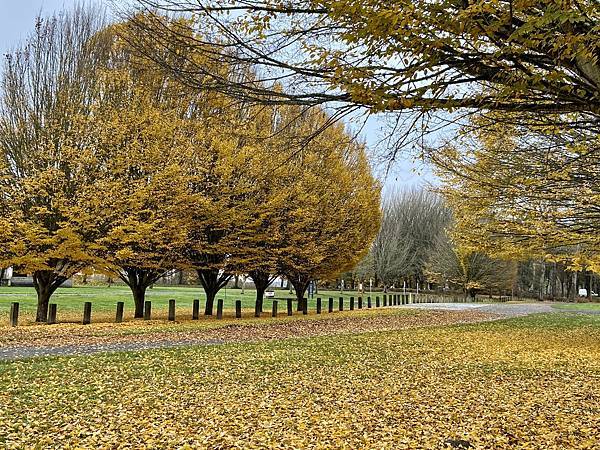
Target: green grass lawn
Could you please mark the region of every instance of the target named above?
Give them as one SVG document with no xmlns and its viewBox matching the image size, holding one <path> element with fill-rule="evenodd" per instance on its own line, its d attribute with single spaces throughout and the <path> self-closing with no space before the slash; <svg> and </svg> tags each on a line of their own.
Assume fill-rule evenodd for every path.
<svg viewBox="0 0 600 450">
<path fill-rule="evenodd" d="M 105 286 L 87 287 L 59 288 L 52 297 L 51 302 L 57 304 L 57 314 L 59 322 L 81 320 L 84 302 L 92 301 L 92 321 L 107 321 L 114 320 L 117 301 L 125 301 L 125 316 L 127 320 L 133 318 L 133 300 L 128 286 L 114 285 L 109 288 Z M 147 291 L 147 300 L 152 301 L 153 313 L 158 317 L 166 317 L 169 299 L 175 299 L 177 313 L 181 318 L 191 317 L 193 299 L 200 299 L 202 312 L 205 304 L 206 297 L 202 288 L 198 286 L 183 287 L 175 286 L 157 286 Z M 37 303 L 35 290 L 31 288 L 19 287 L 0 287 L 0 326 L 8 324 L 8 317 L 11 302 L 20 302 L 21 323 L 31 323 L 35 318 L 35 312 Z M 224 309 L 230 311 L 234 310 L 236 300 L 241 300 L 243 309 L 246 315 L 253 313 L 256 294 L 254 290 L 246 289 L 243 295 L 239 289 L 222 289 L 216 297 L 224 300 Z M 339 296 L 344 296 L 347 309 L 350 295 L 357 298 L 360 294 L 347 292 L 341 295 L 338 291 L 321 291 L 309 301 L 309 308 L 314 309 L 317 297 L 323 297 L 323 309 L 327 308 L 327 299 L 334 296 L 336 308 Z M 279 311 L 283 311 L 286 307 L 284 299 L 296 297 L 288 291 L 276 289 L 276 299 L 279 303 Z M 273 298 L 265 298 L 264 308 L 266 312 L 271 311 Z M 366 303 L 367 294 L 363 294 Z"/>
<path fill-rule="evenodd" d="M 600 311 L 600 303 L 557 303 L 552 305 L 554 306 L 552 307 L 563 310 L 584 311 Z"/>
<path fill-rule="evenodd" d="M 490 323 L 384 332 L 359 333 L 248 344 L 233 344 L 71 357 L 46 358 L 0 363 L 0 444 L 6 448 L 409 448 L 450 448 L 460 440 L 482 449 L 547 448 L 596 448 L 600 439 L 600 317 L 550 314 Z"/>
</svg>

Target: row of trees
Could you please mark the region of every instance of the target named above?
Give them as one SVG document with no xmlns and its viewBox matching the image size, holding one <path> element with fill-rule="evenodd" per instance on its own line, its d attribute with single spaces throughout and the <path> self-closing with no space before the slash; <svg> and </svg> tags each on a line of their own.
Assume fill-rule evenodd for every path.
<svg viewBox="0 0 600 450">
<path fill-rule="evenodd" d="M 7 57 L 3 71 L 0 118 L 0 266 L 11 266 L 32 274 L 38 297 L 37 321 L 46 321 L 49 297 L 69 276 L 91 267 L 120 278 L 131 288 L 135 302 L 135 317 L 142 317 L 145 291 L 167 270 L 189 268 L 196 270 L 207 297 L 205 314 L 212 314 L 214 297 L 235 273 L 249 273 L 257 287 L 257 310 L 262 308 L 262 294 L 275 274 L 284 274 L 293 284 L 300 302 L 310 280 L 328 278 L 355 265 L 364 255 L 379 226 L 379 186 L 372 175 L 363 147 L 322 109 L 288 105 L 259 106 L 236 101 L 225 93 L 186 85 L 145 56 L 164 51 L 151 39 L 133 42 L 132 23 L 106 24 L 101 11 L 79 6 L 72 11 L 40 21 L 23 47 Z M 215 63 L 193 47 L 183 45 L 160 54 L 181 70 L 203 67 L 228 79 L 252 77 L 244 68 Z M 189 29 L 186 38 L 193 42 L 198 36 Z M 180 26 L 184 20 L 166 22 L 171 27 Z"/>
<path fill-rule="evenodd" d="M 260 67 L 261 89 L 248 88 L 247 84 L 213 76 L 211 89 L 228 89 L 238 98 L 263 104 L 336 104 L 341 112 L 358 107 L 392 116 L 397 125 L 391 143 L 390 160 L 405 146 L 417 146 L 437 167 L 446 187 L 444 194 L 455 215 L 456 237 L 468 253 L 479 252 L 493 258 L 543 261 L 546 267 L 564 265 L 569 273 L 597 271 L 599 257 L 597 200 L 598 142 L 600 131 L 600 8 L 594 0 L 532 0 L 528 1 L 450 0 L 308 0 L 289 3 L 272 0 L 138 0 L 139 6 L 193 14 L 199 26 L 226 32 L 224 40 L 214 40 L 211 34 L 190 46 L 204 49 L 207 43 L 218 44 L 227 62 Z M 181 44 L 180 32 L 165 32 L 161 17 L 154 14 L 151 21 L 136 24 L 140 33 L 156 36 L 167 49 Z M 444 145 L 428 145 L 423 135 L 444 129 L 459 137 Z M 276 79 L 304 87 L 295 91 L 276 91 Z M 189 85 L 199 84 L 200 77 L 179 72 Z M 163 66 L 177 73 L 177 68 L 157 55 Z M 209 59 L 217 56 L 203 51 Z M 233 46 L 239 51 L 225 51 Z"/>
</svg>

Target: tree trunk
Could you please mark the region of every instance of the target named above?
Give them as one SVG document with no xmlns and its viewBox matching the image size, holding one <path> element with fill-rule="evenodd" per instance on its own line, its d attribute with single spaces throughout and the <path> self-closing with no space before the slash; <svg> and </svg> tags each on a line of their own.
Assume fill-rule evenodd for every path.
<svg viewBox="0 0 600 450">
<path fill-rule="evenodd" d="M 134 318 L 138 319 L 143 318 L 144 312 L 145 298 L 146 290 L 162 276 L 164 275 L 165 271 L 139 268 L 135 267 L 121 267 L 120 269 L 119 276 L 129 287 L 132 292 L 135 310 L 134 313 Z"/>
<path fill-rule="evenodd" d="M 592 298 L 592 272 L 590 271 L 586 271 L 586 276 L 585 280 L 587 292 L 587 300 L 591 302 Z"/>
<path fill-rule="evenodd" d="M 250 271 L 248 275 L 252 279 L 256 289 L 255 314 L 263 313 L 264 293 L 274 279 L 269 273 L 259 270 L 253 270 L 255 271 Z"/>
<path fill-rule="evenodd" d="M 235 275 L 234 278 L 234 284 L 233 289 L 239 289 L 239 275 Z"/>
<path fill-rule="evenodd" d="M 214 303 L 217 294 L 221 288 L 225 286 L 232 276 L 233 275 L 222 273 L 217 269 L 197 269 L 198 277 L 205 292 L 207 299 L 205 309 L 205 315 L 209 316 L 213 315 Z"/>
<path fill-rule="evenodd" d="M 33 278 L 34 286 L 36 290 L 38 299 L 36 317 L 36 322 L 47 322 L 49 300 L 55 291 L 68 278 L 61 276 L 50 270 L 34 271 Z"/>
<path fill-rule="evenodd" d="M 137 285 L 139 286 L 134 286 L 136 287 L 130 286 L 133 295 L 134 303 L 135 307 L 134 318 L 143 318 L 144 310 L 145 299 L 146 287 Z"/>
<path fill-rule="evenodd" d="M 578 294 L 577 278 L 577 271 L 572 271 L 571 274 L 570 281 L 569 298 L 570 300 L 575 302 L 577 298 Z"/>
<path fill-rule="evenodd" d="M 297 311 L 302 311 L 304 302 L 305 301 L 304 296 L 305 293 L 310 281 L 310 276 L 302 274 L 298 274 L 294 276 L 288 276 L 288 278 L 295 289 L 295 293 L 297 301 Z"/>
</svg>

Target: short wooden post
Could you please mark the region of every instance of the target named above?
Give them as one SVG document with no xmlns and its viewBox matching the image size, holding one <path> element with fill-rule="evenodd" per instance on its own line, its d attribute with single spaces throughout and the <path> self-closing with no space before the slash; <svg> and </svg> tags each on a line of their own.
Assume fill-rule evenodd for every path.
<svg viewBox="0 0 600 450">
<path fill-rule="evenodd" d="M 223 299 L 218 299 L 217 304 L 217 319 L 222 319 L 223 317 Z"/>
<path fill-rule="evenodd" d="M 241 318 L 242 316 L 242 304 L 241 300 L 236 300 L 235 307 L 236 312 L 234 313 L 236 314 L 235 317 L 237 318 Z"/>
<path fill-rule="evenodd" d="M 322 304 L 322 302 L 321 298 L 317 298 L 316 303 L 316 312 L 317 314 L 321 314 Z"/>
<path fill-rule="evenodd" d="M 272 307 L 272 317 L 277 317 L 278 311 L 278 304 L 277 300 L 273 300 Z"/>
<path fill-rule="evenodd" d="M 363 302 L 362 297 L 358 297 L 358 309 L 362 309 L 363 307 Z"/>
<path fill-rule="evenodd" d="M 333 313 L 334 307 L 334 298 L 329 298 L 328 303 L 328 311 L 329 313 Z"/>
<path fill-rule="evenodd" d="M 123 322 L 124 310 L 124 302 L 117 302 L 116 313 L 115 323 L 119 323 Z"/>
<path fill-rule="evenodd" d="M 18 324 L 19 307 L 19 303 L 17 302 L 13 302 L 11 303 L 10 312 L 10 326 L 15 328 Z"/>
<path fill-rule="evenodd" d="M 354 297 L 350 297 L 350 310 L 353 311 L 354 309 L 355 304 L 355 300 Z"/>
<path fill-rule="evenodd" d="M 198 299 L 194 299 L 193 301 L 192 320 L 198 320 L 199 318 L 200 304 L 200 300 Z"/>
<path fill-rule="evenodd" d="M 308 313 L 308 299 L 306 298 L 305 297 L 302 301 L 302 311 L 303 315 L 307 315 Z"/>
<path fill-rule="evenodd" d="M 367 296 L 367 308 L 370 309 L 372 308 L 372 303 L 370 295 L 368 298 Z"/>
<path fill-rule="evenodd" d="M 343 311 L 344 309 L 344 301 L 343 297 L 339 297 L 339 311 Z"/>
<path fill-rule="evenodd" d="M 376 308 L 379 308 L 380 306 L 380 300 L 379 296 L 376 296 Z"/>
<path fill-rule="evenodd" d="M 292 299 L 287 298 L 287 314 L 288 316 L 292 316 L 293 314 L 293 304 Z"/>
<path fill-rule="evenodd" d="M 152 308 L 151 301 L 145 301 L 144 314 L 144 320 L 151 320 L 151 310 Z"/>
<path fill-rule="evenodd" d="M 48 317 L 47 323 L 50 324 L 56 324 L 57 310 L 57 305 L 53 303 L 49 304 Z"/>
<path fill-rule="evenodd" d="M 387 297 L 385 294 L 383 297 L 383 306 L 386 307 L 387 305 Z"/>
<path fill-rule="evenodd" d="M 83 322 L 82 320 L 83 325 L 86 325 L 91 323 L 91 317 L 92 303 L 90 302 L 86 302 L 84 303 Z"/>
<path fill-rule="evenodd" d="M 175 321 L 175 299 L 171 299 L 169 300 L 168 319 L 170 321 Z"/>
</svg>

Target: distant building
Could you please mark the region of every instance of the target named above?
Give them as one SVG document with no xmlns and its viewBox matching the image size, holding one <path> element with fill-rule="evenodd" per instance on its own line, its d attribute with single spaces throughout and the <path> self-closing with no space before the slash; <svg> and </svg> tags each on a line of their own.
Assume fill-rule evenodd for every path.
<svg viewBox="0 0 600 450">
<path fill-rule="evenodd" d="M 12 267 L 8 267 L 10 268 L 5 269 L 0 280 L 0 285 L 6 286 L 23 287 L 34 287 L 33 278 L 32 276 L 26 274 L 15 272 Z M 68 278 L 60 287 L 72 287 L 73 285 L 72 280 Z"/>
</svg>

